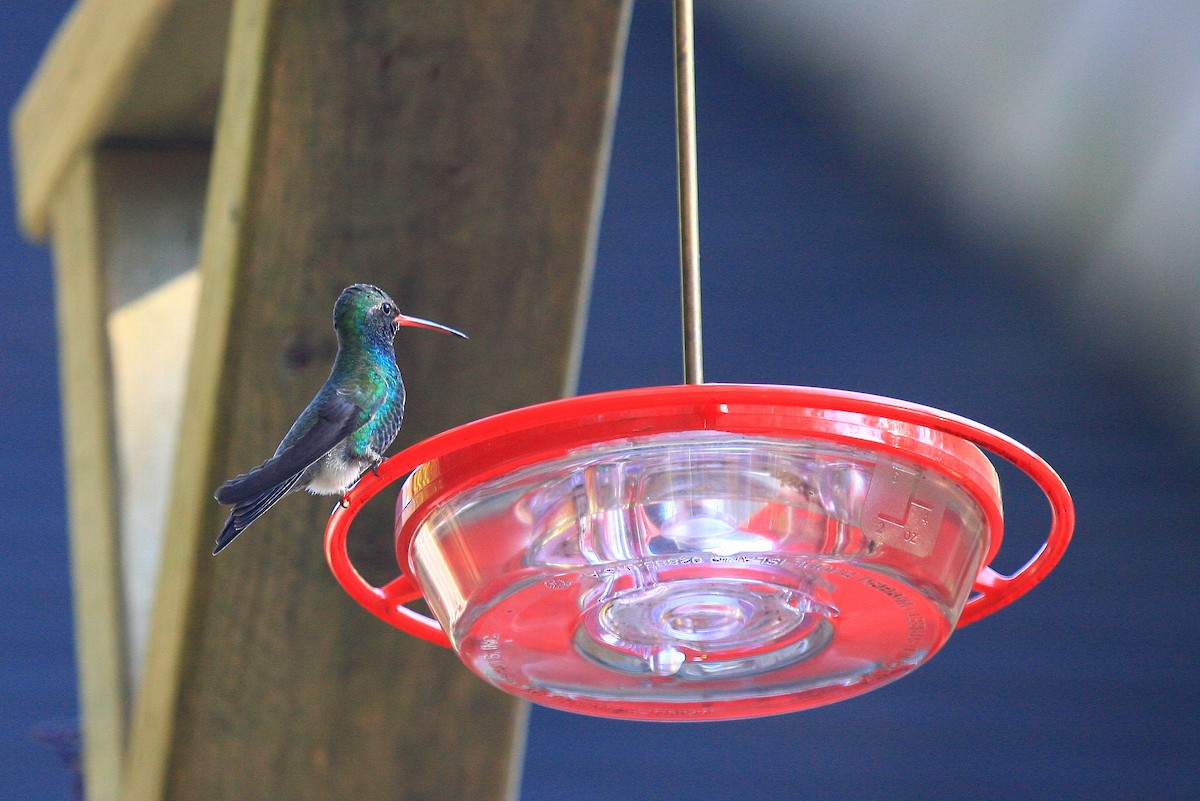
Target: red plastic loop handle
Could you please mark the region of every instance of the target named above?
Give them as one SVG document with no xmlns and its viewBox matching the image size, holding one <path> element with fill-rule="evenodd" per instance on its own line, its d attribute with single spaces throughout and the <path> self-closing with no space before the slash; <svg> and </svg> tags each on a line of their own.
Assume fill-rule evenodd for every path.
<svg viewBox="0 0 1200 801">
<path fill-rule="evenodd" d="M 1074 530 L 1075 514 L 1070 494 L 1060 477 L 1040 456 L 1010 437 L 969 419 L 917 404 L 847 391 L 794 387 L 761 388 L 764 392 L 785 392 L 789 401 L 840 411 L 870 414 L 929 428 L 964 439 L 1007 460 L 1030 477 L 1046 495 L 1053 515 L 1047 541 L 1021 569 L 1007 577 L 984 565 L 972 586 L 977 595 L 966 603 L 957 625 L 961 628 L 1005 606 L 1031 590 L 1054 568 L 1067 548 Z M 547 413 L 549 407 L 557 405 L 559 410 L 587 401 L 594 403 L 602 396 L 586 396 L 521 409 L 467 425 L 416 444 L 383 462 L 375 473 L 367 473 L 333 512 L 325 532 L 325 555 L 332 572 L 349 595 L 382 620 L 414 636 L 449 648 L 449 638 L 436 621 L 403 606 L 423 595 L 412 576 L 404 574 L 381 588 L 369 584 L 352 565 L 345 547 L 350 523 L 361 507 L 388 485 L 425 463 L 446 454 L 458 431 L 474 426 L 478 436 L 485 436 L 483 421 L 496 428 L 516 416 Z M 607 394 L 644 397 L 663 390 L 718 394 L 747 388 L 741 385 L 708 385 L 668 388 L 651 388 Z"/>
<path fill-rule="evenodd" d="M 332 572 L 345 591 L 356 601 L 379 618 L 409 634 L 445 647 L 451 647 L 449 637 L 435 620 L 407 608 L 403 605 L 424 595 L 410 574 L 404 574 L 382 587 L 373 586 L 361 576 L 350 561 L 346 546 L 351 521 L 362 507 L 392 481 L 402 477 L 437 454 L 434 448 L 429 448 L 428 439 L 388 459 L 374 472 L 367 472 L 333 511 L 325 532 L 325 556 Z"/>
<path fill-rule="evenodd" d="M 1032 589 L 1058 564 L 1070 542 L 1075 527 L 1075 510 L 1069 491 L 1054 469 L 1034 452 L 1007 436 L 974 422 L 956 419 L 946 421 L 951 424 L 942 430 L 959 436 L 1003 458 L 1024 472 L 1043 491 L 1050 505 L 1052 518 L 1047 540 L 1032 558 L 1014 574 L 1006 576 L 985 565 L 976 578 L 973 589 L 978 594 L 967 602 L 957 625 L 961 628 L 1006 606 Z"/>
</svg>

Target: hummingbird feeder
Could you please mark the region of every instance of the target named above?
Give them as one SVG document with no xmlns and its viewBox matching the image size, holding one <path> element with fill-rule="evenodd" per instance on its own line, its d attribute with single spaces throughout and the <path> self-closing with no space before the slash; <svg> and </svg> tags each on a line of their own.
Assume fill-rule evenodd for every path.
<svg viewBox="0 0 1200 801">
<path fill-rule="evenodd" d="M 325 533 L 326 558 L 338 582 L 367 610 L 407 633 L 456 650 L 469 669 L 502 690 L 548 706 L 607 717 L 654 720 L 715 720 L 768 715 L 819 706 L 866 692 L 918 668 L 945 644 L 952 631 L 1003 607 L 1034 587 L 1060 560 L 1074 528 L 1071 495 L 1052 468 L 1024 445 L 976 422 L 914 403 L 837 390 L 782 386 L 702 383 L 691 2 L 675 0 L 676 83 L 686 383 L 570 398 L 505 412 L 455 428 L 411 446 L 366 475 L 334 512 Z M 1047 541 L 1027 564 L 1011 576 L 988 567 L 1002 544 L 1003 514 L 997 473 L 981 447 L 1013 463 L 1040 486 L 1053 513 Z M 400 577 L 378 587 L 357 572 L 346 550 L 350 523 L 364 504 L 391 482 L 403 479 L 394 524 Z M 433 619 L 405 606 L 424 597 Z"/>
</svg>

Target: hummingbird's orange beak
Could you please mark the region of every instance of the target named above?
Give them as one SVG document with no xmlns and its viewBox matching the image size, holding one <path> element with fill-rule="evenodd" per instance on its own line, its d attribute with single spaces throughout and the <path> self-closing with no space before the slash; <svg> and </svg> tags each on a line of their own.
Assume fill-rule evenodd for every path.
<svg viewBox="0 0 1200 801">
<path fill-rule="evenodd" d="M 439 331 L 457 336 L 466 339 L 467 335 L 457 330 L 441 324 L 420 318 L 415 317 L 402 314 L 397 314 L 394 320 L 398 325 L 403 326 L 425 328 Z"/>
</svg>

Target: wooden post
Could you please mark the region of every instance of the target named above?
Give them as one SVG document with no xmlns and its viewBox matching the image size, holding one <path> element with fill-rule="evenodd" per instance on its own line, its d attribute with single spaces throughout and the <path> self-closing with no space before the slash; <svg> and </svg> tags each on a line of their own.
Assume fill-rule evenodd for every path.
<svg viewBox="0 0 1200 801">
<path fill-rule="evenodd" d="M 64 416 L 70 429 L 64 437 L 77 657 L 79 664 L 81 717 L 88 731 L 83 748 L 85 783 L 95 801 L 118 801 L 128 715 L 127 657 L 123 625 L 117 527 L 114 422 L 111 410 L 111 374 L 105 334 L 105 308 L 101 283 L 99 218 L 94 158 L 83 152 L 70 167 L 55 198 L 53 214 L 59 234 L 53 240 L 59 315 L 61 388 Z"/>
<path fill-rule="evenodd" d="M 320 538 L 330 499 L 290 496 L 218 559 L 207 555 L 225 512 L 210 499 L 217 482 L 264 459 L 325 376 L 335 347 L 330 315 L 336 293 L 349 282 L 377 282 L 411 312 L 467 330 L 469 343 L 405 330 L 396 351 L 409 388 L 409 409 L 398 446 L 485 414 L 559 396 L 574 387 L 628 9 L 628 0 L 484 0 L 480 2 L 237 0 L 227 18 L 229 34 L 194 41 L 189 31 L 214 30 L 212 4 L 197 0 L 127 3 L 119 31 L 105 21 L 106 2 L 87 0 L 72 15 L 18 109 L 14 125 L 23 219 L 29 231 L 53 236 L 63 304 L 80 303 L 87 316 L 62 329 L 76 593 L 102 624 L 79 620 L 88 788 L 90 798 L 505 798 L 515 796 L 526 709 L 472 677 L 450 653 L 394 633 L 342 595 L 323 563 Z M 358 562 L 380 579 L 396 573 L 388 502 L 369 508 L 355 528 Z M 92 89 L 59 108 L 46 82 L 61 82 L 80 47 L 110 60 Z M 197 160 L 209 168 L 198 273 L 189 269 L 178 231 L 198 223 Z M 158 171 L 178 207 L 154 228 L 143 201 L 163 189 L 136 176 Z M 145 346 L 146 330 L 194 329 L 155 355 Z M 150 572 L 158 575 L 151 614 L 131 600 Z M 211 166 L 203 149 L 205 116 L 215 128 Z M 38 127 L 58 124 L 70 135 L 41 139 Z M 226 56 L 214 87 L 213 41 Z M 96 51 L 95 35 L 119 39 Z M 149 567 L 132 557 L 158 550 Z"/>
</svg>

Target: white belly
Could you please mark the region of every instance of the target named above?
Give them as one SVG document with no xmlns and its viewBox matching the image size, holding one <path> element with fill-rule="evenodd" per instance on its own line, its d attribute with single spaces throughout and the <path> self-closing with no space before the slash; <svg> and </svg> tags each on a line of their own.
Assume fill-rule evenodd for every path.
<svg viewBox="0 0 1200 801">
<path fill-rule="evenodd" d="M 358 460 L 347 460 L 336 448 L 307 470 L 304 483 L 305 489 L 312 494 L 341 495 L 354 483 L 366 468 L 367 464 Z"/>
</svg>

